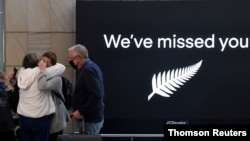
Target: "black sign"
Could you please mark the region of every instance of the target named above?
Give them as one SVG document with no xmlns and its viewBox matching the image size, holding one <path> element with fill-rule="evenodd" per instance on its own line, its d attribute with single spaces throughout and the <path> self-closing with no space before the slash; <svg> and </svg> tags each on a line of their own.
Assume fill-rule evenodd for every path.
<svg viewBox="0 0 250 141">
<path fill-rule="evenodd" d="M 89 54 L 91 59 L 101 66 L 104 75 L 106 98 L 105 121 L 102 133 L 163 133 L 163 124 L 168 120 L 180 120 L 188 121 L 189 125 L 198 124 L 198 125 L 209 124 L 238 124 L 243 125 L 250 124 L 250 112 L 248 112 L 250 107 L 250 51 L 249 47 L 250 27 L 250 2 L 239 2 L 183 1 L 77 1 L 76 6 L 76 42 L 85 45 L 89 50 Z"/>
</svg>

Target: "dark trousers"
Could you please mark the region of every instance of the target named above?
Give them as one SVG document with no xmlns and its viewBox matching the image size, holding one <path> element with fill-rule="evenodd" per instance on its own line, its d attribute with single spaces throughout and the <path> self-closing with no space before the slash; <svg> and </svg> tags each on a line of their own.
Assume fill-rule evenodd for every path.
<svg viewBox="0 0 250 141">
<path fill-rule="evenodd" d="M 22 141 L 48 141 L 49 139 L 50 124 L 50 120 L 51 116 L 46 116 L 39 118 L 31 118 L 23 116 L 19 116 L 19 121 L 21 132 L 21 137 Z"/>
</svg>

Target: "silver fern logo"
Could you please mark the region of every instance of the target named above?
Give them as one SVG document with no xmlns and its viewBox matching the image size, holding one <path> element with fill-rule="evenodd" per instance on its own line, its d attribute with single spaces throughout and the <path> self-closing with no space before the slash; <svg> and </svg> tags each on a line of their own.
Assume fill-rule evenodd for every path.
<svg viewBox="0 0 250 141">
<path fill-rule="evenodd" d="M 196 74 L 200 67 L 202 63 L 202 60 L 197 63 L 193 65 L 182 68 L 170 70 L 167 71 L 167 74 L 165 70 L 163 73 L 159 72 L 158 75 L 154 74 L 152 80 L 152 88 L 153 92 L 148 95 L 148 101 L 156 94 L 157 94 L 164 97 L 170 97 L 170 94 L 173 94 L 173 91 L 176 91 L 176 88 L 180 88 L 180 86 L 190 79 Z"/>
</svg>

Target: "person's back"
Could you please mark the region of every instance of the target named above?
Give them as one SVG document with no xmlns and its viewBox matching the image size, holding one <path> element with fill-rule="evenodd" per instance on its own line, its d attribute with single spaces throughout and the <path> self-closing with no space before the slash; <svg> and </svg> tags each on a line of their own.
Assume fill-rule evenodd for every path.
<svg viewBox="0 0 250 141">
<path fill-rule="evenodd" d="M 26 82 L 27 83 L 24 85 L 21 84 L 24 83 L 26 83 L 22 81 L 20 80 L 24 80 L 26 77 L 27 75 L 32 73 L 32 71 L 26 70 L 20 70 L 20 78 L 18 81 L 19 86 L 20 90 L 19 89 L 20 96 L 19 100 L 18 109 L 17 108 L 18 114 L 33 118 L 39 118 L 45 116 L 50 115 L 55 112 L 55 107 L 50 105 L 54 103 L 53 102 L 52 98 L 49 94 L 49 92 L 41 91 L 38 88 L 38 83 L 37 79 L 39 71 L 37 70 L 34 75 L 34 80 L 29 83 Z M 26 80 L 28 80 L 29 77 L 28 76 Z"/>
</svg>

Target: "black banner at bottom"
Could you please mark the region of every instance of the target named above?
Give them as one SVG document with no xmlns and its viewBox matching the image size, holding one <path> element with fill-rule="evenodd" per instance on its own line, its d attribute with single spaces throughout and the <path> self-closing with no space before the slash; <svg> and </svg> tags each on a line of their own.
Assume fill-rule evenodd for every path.
<svg viewBox="0 0 250 141">
<path fill-rule="evenodd" d="M 193 125 L 185 124 L 181 125 L 171 124 L 165 124 L 164 127 L 164 140 L 166 141 L 170 139 L 170 138 L 179 137 L 248 137 L 250 133 L 250 125 Z"/>
</svg>

